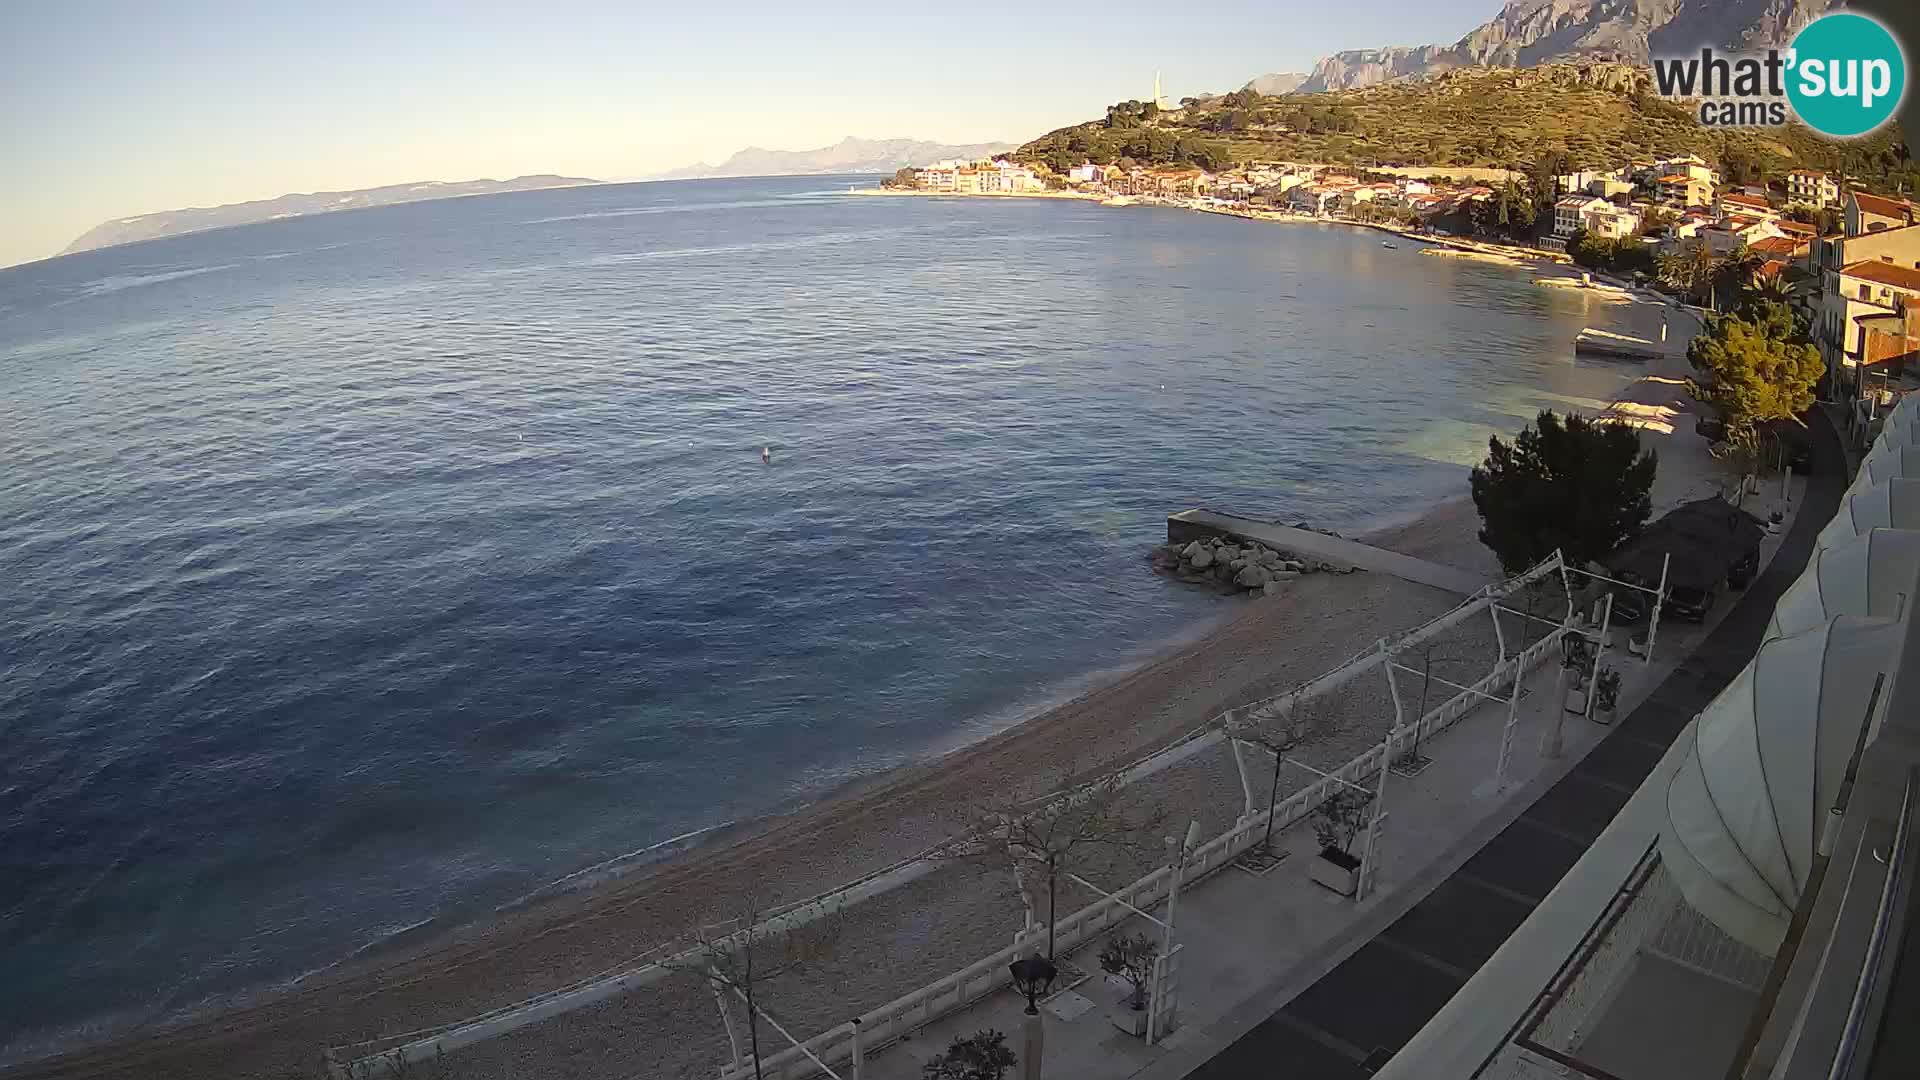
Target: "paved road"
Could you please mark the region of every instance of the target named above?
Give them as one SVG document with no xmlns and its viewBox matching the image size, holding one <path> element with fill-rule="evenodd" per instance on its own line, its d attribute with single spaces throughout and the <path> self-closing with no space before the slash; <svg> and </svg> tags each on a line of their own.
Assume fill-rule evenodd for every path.
<svg viewBox="0 0 1920 1080">
<path fill-rule="evenodd" d="M 1779 596 L 1802 572 L 1819 531 L 1833 516 L 1846 483 L 1843 452 L 1832 426 L 1822 418 L 1812 423 L 1814 471 L 1795 522 L 1772 561 L 1720 623 L 1667 679 L 1576 767 L 1415 907 L 1317 982 L 1191 1073 L 1188 1080 L 1245 1080 L 1283 1075 L 1292 1080 L 1364 1080 L 1418 1032 L 1535 908 L 1601 833 L 1688 723 L 1754 656 Z"/>
<path fill-rule="evenodd" d="M 1170 540 L 1179 537 L 1182 524 L 1201 532 L 1228 533 L 1323 562 L 1380 572 L 1463 595 L 1471 595 L 1495 579 L 1323 533 L 1198 509 L 1169 516 Z"/>
</svg>

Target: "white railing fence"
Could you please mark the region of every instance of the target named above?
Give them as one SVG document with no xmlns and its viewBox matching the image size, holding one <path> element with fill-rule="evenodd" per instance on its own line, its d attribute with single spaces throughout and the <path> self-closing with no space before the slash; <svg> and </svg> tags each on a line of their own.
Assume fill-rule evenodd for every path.
<svg viewBox="0 0 1920 1080">
<path fill-rule="evenodd" d="M 651 984 L 696 964 L 701 948 L 675 950 L 669 943 L 596 974 L 480 1014 L 413 1031 L 330 1048 L 323 1055 L 334 1080 L 399 1075 L 405 1068 L 516 1029 Z M 1168 745 L 1113 773 L 1125 785 L 1147 778 L 1226 741 L 1234 728 L 1327 691 L 1389 661 L 1393 654 L 1447 630 L 1535 582 L 1562 574 L 1557 554 L 1521 575 L 1488 587 L 1436 619 L 1366 651 L 1290 691 L 1230 708 Z M 1340 786 L 1356 784 L 1382 766 L 1387 744 L 1411 735 L 1417 724 L 1421 739 L 1443 730 L 1475 707 L 1490 688 L 1507 684 L 1517 663 L 1522 675 L 1534 668 L 1567 630 L 1563 625 L 1492 670 L 1469 690 L 1462 690 L 1345 765 L 1275 805 L 1275 830 L 1301 821 Z M 871 1049 L 981 998 L 1011 981 L 1005 965 L 1031 945 L 1024 941 L 862 1017 L 862 1044 Z M 811 923 L 926 876 L 943 864 L 936 855 L 971 838 L 940 843 L 842 886 L 774 910 L 750 932 L 775 932 Z M 1201 847 L 1208 857 L 1192 856 L 1184 881 L 1198 880 L 1245 852 L 1265 830 L 1266 810 L 1243 816 L 1230 830 Z M 1068 938 L 1067 927 L 1093 925 L 1095 933 L 1124 920 L 1113 900 L 1102 900 L 1058 922 L 1056 953 L 1087 936 Z M 851 1021 L 807 1041 L 804 1046 L 831 1063 L 851 1056 Z M 797 1047 L 762 1060 L 763 1076 L 802 1076 L 815 1067 Z M 1116 896 L 1143 908 L 1165 896 L 1165 869 L 1147 875 Z M 799 1071 L 778 1074 L 770 1070 L 774 1061 L 783 1061 Z M 1075 789 L 1036 799 L 1036 803 L 1075 796 Z M 723 1080 L 752 1074 L 748 1070 L 723 1072 Z"/>
<path fill-rule="evenodd" d="M 860 1016 L 857 1024 L 863 1049 L 866 1054 L 967 1007 L 1012 983 L 1008 964 L 1044 944 L 1046 929 L 1041 925 L 1006 948 Z M 1132 908 L 1150 909 L 1165 899 L 1171 879 L 1170 867 L 1160 867 L 1118 891 L 1060 918 L 1055 929 L 1056 955 L 1067 954 L 1132 917 Z M 1423 738 L 1440 733 L 1471 711 L 1489 690 L 1532 671 L 1557 650 L 1564 628 L 1553 631 L 1483 677 L 1473 691 L 1462 691 L 1433 708 L 1418 721 Z M 1306 819 L 1329 796 L 1344 786 L 1362 783 L 1392 761 L 1387 739 L 1277 803 L 1274 812 L 1275 829 L 1283 829 Z M 850 1021 L 825 1031 L 802 1044 L 763 1058 L 760 1074 L 768 1080 L 792 1080 L 819 1074 L 810 1054 L 832 1064 L 852 1058 L 855 1023 Z M 1264 809 L 1240 818 L 1225 832 L 1200 845 L 1187 859 L 1182 888 L 1214 874 L 1263 840 L 1268 815 Z M 750 1080 L 755 1074 L 750 1062 L 721 1072 L 721 1080 Z M 1249 711 L 1264 702 L 1241 707 Z"/>
</svg>

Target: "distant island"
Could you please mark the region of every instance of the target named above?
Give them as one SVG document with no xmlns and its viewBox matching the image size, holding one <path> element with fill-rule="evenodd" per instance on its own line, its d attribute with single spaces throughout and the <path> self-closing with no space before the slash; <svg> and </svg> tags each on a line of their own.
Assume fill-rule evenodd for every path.
<svg viewBox="0 0 1920 1080">
<path fill-rule="evenodd" d="M 283 218 L 461 196 L 598 184 L 598 180 L 542 174 L 517 177 L 504 181 L 485 179 L 458 182 L 426 181 L 355 190 L 289 194 L 274 198 L 213 207 L 171 210 L 107 221 L 87 231 L 60 253 L 68 254 L 167 236 Z"/>
<path fill-rule="evenodd" d="M 739 151 L 717 165 L 700 163 L 651 176 L 647 179 L 671 180 L 758 176 L 866 173 L 892 173 L 901 168 L 921 166 L 945 159 L 975 160 L 1013 151 L 1015 143 L 993 143 L 955 145 L 901 138 L 869 140 L 849 136 L 835 145 L 804 151 L 782 151 L 750 147 Z"/>
</svg>

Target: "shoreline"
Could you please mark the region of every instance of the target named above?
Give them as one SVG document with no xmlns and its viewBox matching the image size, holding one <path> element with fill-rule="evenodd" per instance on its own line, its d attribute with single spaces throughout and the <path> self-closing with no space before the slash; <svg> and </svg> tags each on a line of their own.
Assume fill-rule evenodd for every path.
<svg viewBox="0 0 1920 1080">
<path fill-rule="evenodd" d="M 1003 724 L 989 720 L 957 744 L 902 765 L 844 780 L 797 806 L 717 827 L 684 849 L 622 865 L 653 847 L 616 857 L 557 880 L 471 921 L 440 926 L 432 919 L 302 976 L 212 1001 L 148 1034 L 121 1036 L 57 1058 L 0 1067 L 0 1076 L 122 1075 L 148 1077 L 223 1075 L 281 1075 L 287 1061 L 309 1064 L 320 1047 L 450 1020 L 569 981 L 685 927 L 688 912 L 714 911 L 745 880 L 772 878 L 781 890 L 770 901 L 798 900 L 921 849 L 951 830 L 969 788 L 987 780 L 1033 793 L 1164 746 L 1231 705 L 1291 686 L 1413 618 L 1424 588 L 1376 575 L 1296 582 L 1274 599 L 1254 600 L 1194 621 L 1141 654 L 1045 689 Z M 1457 492 L 1425 508 L 1398 512 L 1358 534 L 1383 546 L 1445 561 L 1491 560 L 1474 536 L 1477 520 L 1468 497 Z M 883 192 L 934 197 L 1094 198 L 1065 192 L 971 197 L 925 192 Z M 1290 215 L 1275 220 L 1382 227 Z M 1272 650 L 1277 637 L 1298 651 Z"/>
<path fill-rule="evenodd" d="M 1064 699 L 1025 706 L 1013 720 L 941 753 L 839 784 L 799 807 L 721 826 L 703 843 L 622 869 L 603 863 L 580 871 L 586 883 L 561 889 L 564 878 L 474 921 L 398 934 L 304 975 L 210 1002 L 159 1027 L 0 1067 L 0 1077 L 119 1075 L 147 1078 L 205 1076 L 217 1062 L 222 1075 L 277 1077 L 290 1067 L 309 1065 L 321 1048 L 449 1021 L 571 981 L 682 931 L 692 920 L 668 911 L 711 912 L 744 881 L 779 888 L 767 904 L 802 899 L 912 855 L 956 830 L 970 790 L 987 777 L 1027 795 L 1166 746 L 1233 704 L 1285 689 L 1390 630 L 1376 617 L 1412 596 L 1443 608 L 1455 598 L 1383 575 L 1320 575 L 1298 580 L 1276 597 L 1247 600 L 1179 631 L 1148 653 L 1086 676 L 1090 680 Z M 1440 557 L 1480 549 L 1469 520 L 1478 520 L 1466 495 L 1454 495 L 1424 510 L 1360 534 L 1376 543 Z M 1264 647 L 1274 636 L 1316 635 L 1312 647 L 1278 654 Z"/>
<path fill-rule="evenodd" d="M 937 192 L 914 189 L 878 187 L 850 189 L 846 195 L 865 197 L 903 197 L 977 199 L 1050 199 L 1089 202 L 1117 208 L 1140 207 L 1168 209 L 1271 223 L 1332 225 L 1377 231 L 1428 246 L 1421 253 L 1475 259 L 1521 269 L 1536 264 L 1578 271 L 1569 256 L 1541 249 L 1492 242 L 1448 234 L 1430 233 L 1392 224 L 1322 216 L 1284 210 L 1198 205 L 1158 196 L 1105 195 L 1073 190 L 1053 190 L 1034 192 Z"/>
</svg>

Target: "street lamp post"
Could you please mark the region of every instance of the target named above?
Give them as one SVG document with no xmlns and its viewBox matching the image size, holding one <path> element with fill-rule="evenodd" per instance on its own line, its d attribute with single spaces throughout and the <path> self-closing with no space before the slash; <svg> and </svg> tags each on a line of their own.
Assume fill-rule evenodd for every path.
<svg viewBox="0 0 1920 1080">
<path fill-rule="evenodd" d="M 1044 1033 L 1037 1003 L 1040 998 L 1046 995 L 1057 974 L 1057 968 L 1049 958 L 1033 953 L 1008 965 L 1015 987 L 1027 1000 L 1024 1018 L 1024 1051 L 1022 1057 L 1022 1075 L 1025 1080 L 1041 1080 L 1041 1064 L 1043 1052 Z"/>
</svg>

